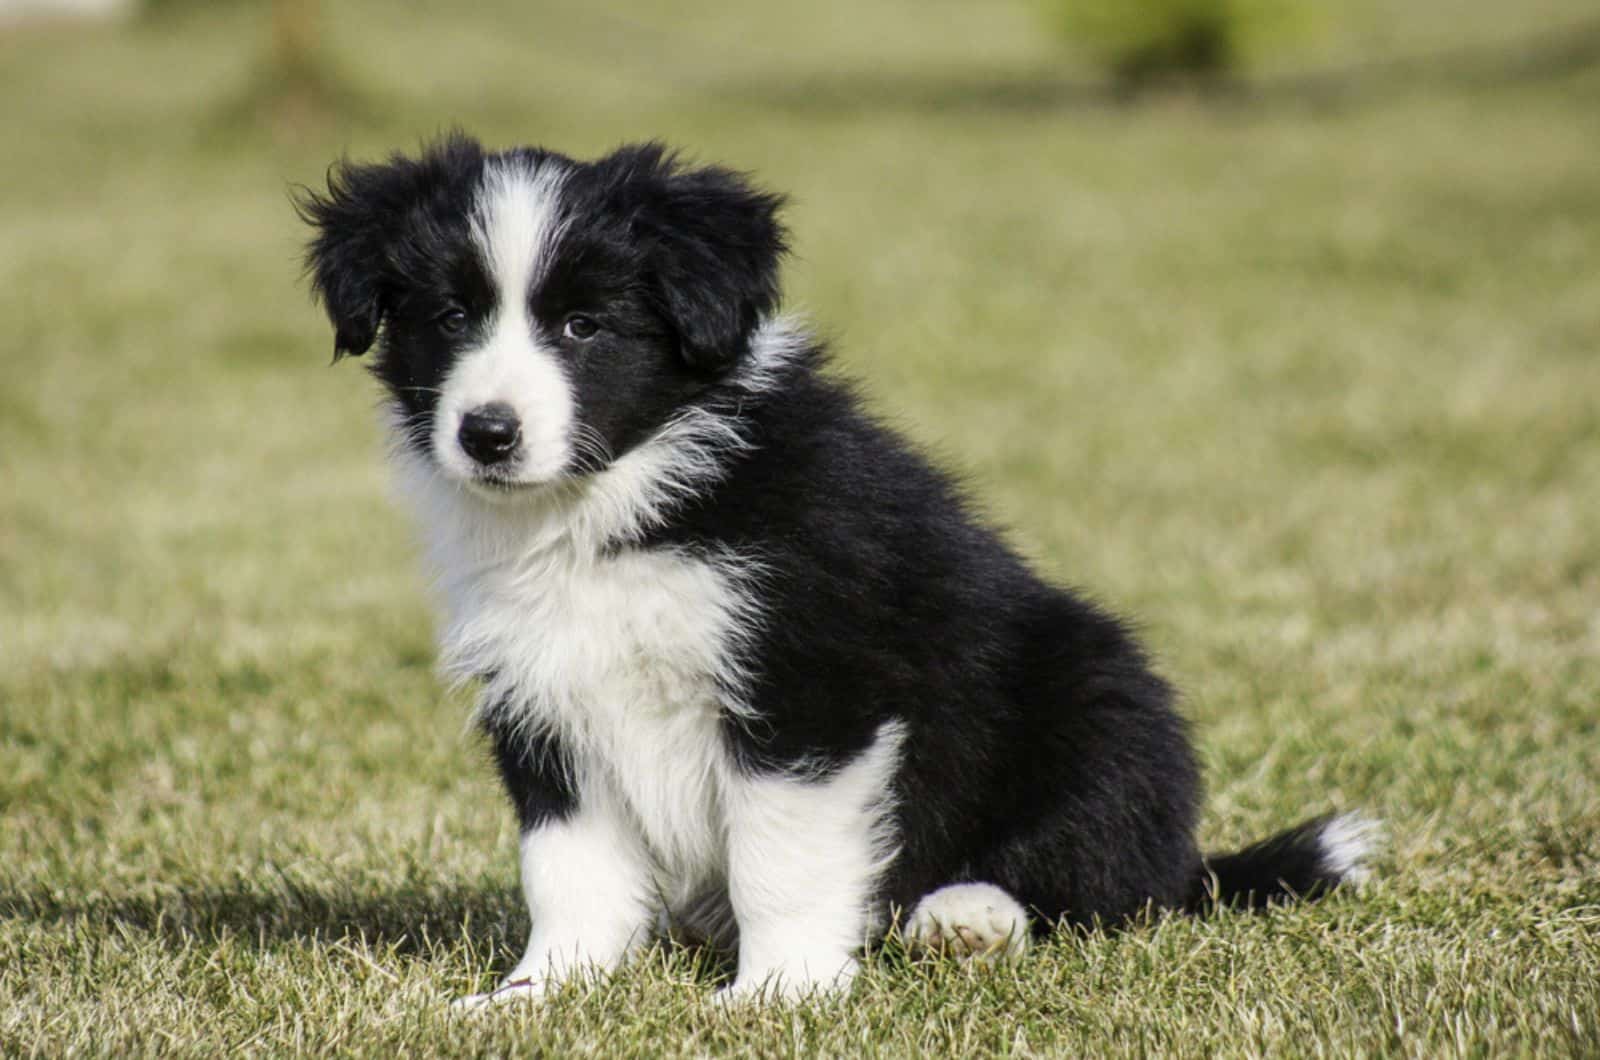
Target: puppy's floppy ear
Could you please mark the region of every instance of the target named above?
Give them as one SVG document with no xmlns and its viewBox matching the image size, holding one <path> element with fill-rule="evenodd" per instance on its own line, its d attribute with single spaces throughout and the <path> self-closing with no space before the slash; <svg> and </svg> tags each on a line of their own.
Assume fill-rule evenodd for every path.
<svg viewBox="0 0 1600 1060">
<path fill-rule="evenodd" d="M 307 246 L 305 262 L 314 294 L 320 298 L 335 329 L 334 359 L 364 354 L 376 339 L 398 276 L 396 244 L 413 223 L 415 210 L 454 172 L 481 164 L 482 147 L 460 134 L 452 134 L 426 149 L 416 161 L 396 154 L 381 164 L 336 163 L 328 170 L 326 194 L 303 188 L 293 197 L 296 212 L 317 231 Z"/>
<path fill-rule="evenodd" d="M 360 165 L 341 160 L 328 169 L 326 194 L 302 188 L 294 198 L 298 216 L 317 231 L 307 246 L 305 262 L 313 293 L 320 299 L 335 330 L 334 358 L 365 353 L 374 342 L 384 314 L 387 246 L 397 218 L 395 188 L 407 163 L 399 159 L 385 165 Z"/>
<path fill-rule="evenodd" d="M 744 175 L 719 167 L 684 167 L 659 143 L 626 146 L 600 162 L 622 180 L 621 193 L 630 202 L 634 235 L 644 250 L 652 297 L 676 333 L 682 358 L 692 367 L 709 375 L 724 369 L 745 353 L 753 330 L 778 302 L 778 268 L 787 247 L 786 235 L 777 217 L 784 198 L 755 188 Z"/>
</svg>

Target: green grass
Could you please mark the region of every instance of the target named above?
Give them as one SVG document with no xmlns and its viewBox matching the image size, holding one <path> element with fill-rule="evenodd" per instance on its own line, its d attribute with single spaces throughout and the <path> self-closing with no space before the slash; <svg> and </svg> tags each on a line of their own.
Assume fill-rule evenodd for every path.
<svg viewBox="0 0 1600 1060">
<path fill-rule="evenodd" d="M 1580 1054 L 1600 1052 L 1600 130 L 1600 74 L 1393 88 L 1335 107 L 1264 97 L 1210 105 L 1175 97 L 1132 108 L 1026 88 L 1069 74 L 1025 3 L 642 4 L 627 13 L 508 2 L 474 22 L 441 5 L 329 4 L 328 47 L 360 117 L 243 128 L 265 21 L 248 6 L 220 5 L 121 28 L 7 30 L 0 38 L 0 365 L 0 1054 L 127 1053 L 1058 1053 Z M 513 823 L 464 714 L 433 678 L 426 592 L 406 518 L 387 498 L 374 386 L 352 365 L 329 369 L 330 332 L 303 292 L 288 184 L 316 182 L 331 157 L 401 148 L 458 121 L 496 145 L 534 140 L 589 154 L 629 137 L 660 136 L 753 170 L 794 195 L 790 304 L 810 311 L 887 414 L 969 474 L 981 499 L 1045 569 L 1135 616 L 1186 698 L 1210 777 L 1205 844 L 1222 848 L 1327 807 L 1361 807 L 1386 819 L 1393 841 L 1370 888 L 1268 916 L 1163 921 L 1120 935 L 1057 939 L 1014 970 L 986 973 L 883 959 L 843 1001 L 727 1014 L 706 999 L 715 969 L 695 954 L 661 951 L 615 980 L 561 994 L 546 1011 L 455 1021 L 441 1006 L 509 968 L 527 925 L 515 882 Z M 1316 55 L 1363 56 L 1364 42 L 1464 43 L 1506 8 L 1476 0 L 1385 22 L 1376 3 Z M 1550 0 L 1528 24 L 1585 12 Z"/>
</svg>

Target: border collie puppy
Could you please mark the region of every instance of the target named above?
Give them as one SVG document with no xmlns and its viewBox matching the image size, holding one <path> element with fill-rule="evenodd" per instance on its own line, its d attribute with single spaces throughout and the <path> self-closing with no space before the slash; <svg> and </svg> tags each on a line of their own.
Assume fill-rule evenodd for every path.
<svg viewBox="0 0 1600 1060">
<path fill-rule="evenodd" d="M 908 946 L 970 956 L 1014 956 L 1053 924 L 1115 924 L 1152 907 L 1199 910 L 1213 902 L 1256 905 L 1324 890 L 1361 874 L 1369 827 L 1357 817 L 1320 818 L 1235 854 L 1204 859 L 1194 839 L 1199 786 L 1193 749 L 1171 692 L 1123 624 L 1084 599 L 1040 579 L 973 511 L 952 480 L 866 411 L 850 387 L 828 373 L 820 344 L 776 312 L 785 239 L 779 200 L 726 168 L 685 166 L 658 144 L 628 146 L 590 163 L 534 147 L 494 153 L 455 135 L 410 158 L 333 167 L 326 192 L 302 195 L 310 276 L 335 328 L 335 358 L 379 348 L 371 369 L 387 391 L 399 476 L 416 507 L 443 594 L 442 656 L 448 674 L 482 684 L 478 716 L 521 824 L 521 874 L 532 923 L 525 956 L 490 998 L 534 997 L 582 969 L 613 969 L 669 925 L 738 951 L 733 994 L 797 995 L 848 984 L 861 951 L 897 924 Z"/>
</svg>

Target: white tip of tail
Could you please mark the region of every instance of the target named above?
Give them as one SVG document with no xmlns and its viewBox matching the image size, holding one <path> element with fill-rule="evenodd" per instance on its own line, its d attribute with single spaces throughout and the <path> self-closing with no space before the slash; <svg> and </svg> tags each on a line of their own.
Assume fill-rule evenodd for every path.
<svg viewBox="0 0 1600 1060">
<path fill-rule="evenodd" d="M 1384 832 L 1381 822 L 1358 813 L 1346 813 L 1333 818 L 1323 825 L 1318 836 L 1323 870 L 1345 882 L 1356 884 L 1364 883 L 1370 876 L 1370 859 L 1381 850 L 1384 844 Z"/>
</svg>

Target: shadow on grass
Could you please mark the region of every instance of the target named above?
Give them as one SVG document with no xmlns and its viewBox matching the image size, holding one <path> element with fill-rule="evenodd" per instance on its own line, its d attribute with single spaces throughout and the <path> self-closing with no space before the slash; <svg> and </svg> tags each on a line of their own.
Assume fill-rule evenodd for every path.
<svg viewBox="0 0 1600 1060">
<path fill-rule="evenodd" d="M 437 885 L 407 883 L 383 891 L 308 885 L 268 874 L 263 879 L 193 888 L 153 888 L 146 894 L 73 896 L 46 889 L 0 890 L 0 921 L 29 922 L 78 934 L 142 933 L 172 951 L 184 949 L 197 942 L 211 945 L 228 944 L 266 951 L 284 947 L 324 947 L 350 941 L 400 958 L 435 959 L 452 951 L 471 950 L 484 960 L 497 980 L 514 966 L 527 941 L 528 917 L 519 889 L 494 883 Z M 703 985 L 712 986 L 732 978 L 733 956 L 698 939 L 676 936 L 658 943 L 657 958 L 679 965 Z"/>
<path fill-rule="evenodd" d="M 714 94 L 794 112 L 824 113 L 863 109 L 962 112 L 1029 112 L 1130 103 L 1172 88 L 1229 105 L 1332 107 L 1359 104 L 1427 88 L 1492 88 L 1557 79 L 1600 66 L 1600 18 L 1513 41 L 1468 47 L 1440 53 L 1365 62 L 1341 68 L 1208 82 L 1151 78 L 1134 85 L 1061 76 L 1045 71 L 955 75 L 855 73 L 741 79 L 715 85 Z"/>
<path fill-rule="evenodd" d="M 474 946 L 492 945 L 495 951 L 518 951 L 526 938 L 527 914 L 515 889 L 491 885 L 447 885 L 403 884 L 387 890 L 342 889 L 335 885 L 310 885 L 278 877 L 188 888 L 179 887 L 153 888 L 144 894 L 78 896 L 45 889 L 0 891 L 0 920 L 23 921 L 94 931 L 132 929 L 178 947 L 194 940 L 227 941 L 266 948 L 285 944 L 334 942 L 354 939 L 401 954 L 420 955 L 470 939 Z"/>
</svg>

